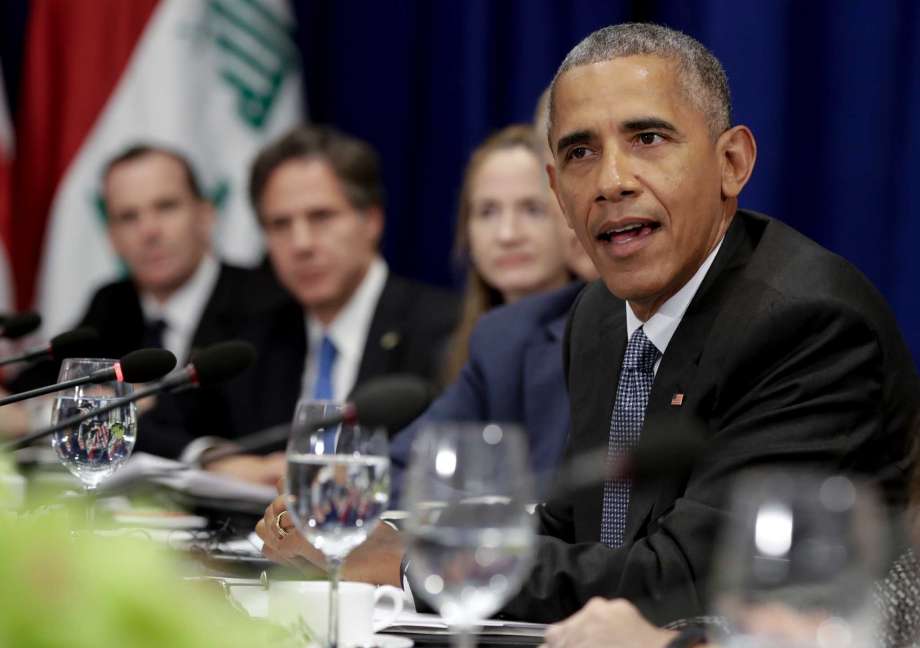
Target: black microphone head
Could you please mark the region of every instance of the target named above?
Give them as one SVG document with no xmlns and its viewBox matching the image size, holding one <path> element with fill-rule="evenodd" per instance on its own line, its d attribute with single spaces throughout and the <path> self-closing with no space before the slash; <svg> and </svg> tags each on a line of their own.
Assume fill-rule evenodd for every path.
<svg viewBox="0 0 920 648">
<path fill-rule="evenodd" d="M 256 350 L 252 344 L 241 341 L 228 341 L 214 344 L 193 354 L 191 361 L 195 371 L 195 382 L 200 386 L 206 386 L 223 382 L 232 378 L 251 366 L 256 360 Z"/>
<path fill-rule="evenodd" d="M 35 331 L 41 324 L 41 316 L 34 312 L 27 312 L 5 316 L 0 319 L 0 336 L 10 339 L 16 339 Z"/>
<path fill-rule="evenodd" d="M 143 383 L 158 380 L 174 369 L 177 362 L 175 355 L 168 350 L 157 348 L 146 348 L 131 352 L 122 357 L 119 362 L 123 381 L 129 383 Z"/>
<path fill-rule="evenodd" d="M 75 357 L 95 357 L 99 352 L 100 337 L 96 330 L 88 327 L 81 327 L 55 336 L 49 342 L 50 355 L 55 359 L 60 360 Z"/>
<path fill-rule="evenodd" d="M 355 392 L 353 400 L 356 418 L 361 424 L 372 427 L 383 427 L 395 432 L 406 426 L 423 413 L 433 399 L 433 390 L 428 382 L 416 376 L 408 374 L 396 374 L 377 378 L 369 381 Z"/>
</svg>

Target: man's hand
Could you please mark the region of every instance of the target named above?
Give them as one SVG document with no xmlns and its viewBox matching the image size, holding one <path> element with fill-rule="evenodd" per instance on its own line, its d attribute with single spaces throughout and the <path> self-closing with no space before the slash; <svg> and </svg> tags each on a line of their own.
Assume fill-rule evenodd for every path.
<svg viewBox="0 0 920 648">
<path fill-rule="evenodd" d="M 404 547 L 400 534 L 388 524 L 379 523 L 368 539 L 346 558 L 342 575 L 343 580 L 366 582 L 374 584 L 385 584 L 401 587 L 400 568 Z M 282 516 L 280 525 L 287 535 L 282 535 L 277 528 L 277 517 L 287 509 L 285 495 L 279 495 L 267 508 L 263 517 L 256 525 L 256 533 L 263 541 L 263 554 L 272 561 L 296 567 L 302 566 L 304 560 L 322 569 L 327 569 L 325 557 L 304 539 L 294 527 L 290 515 Z"/>
<path fill-rule="evenodd" d="M 14 438 L 22 436 L 30 431 L 30 427 L 29 412 L 27 406 L 21 402 L 8 405 L 0 409 L 0 438 Z M 8 396 L 9 392 L 0 387 L 0 398 Z"/>
<path fill-rule="evenodd" d="M 543 648 L 664 648 L 678 633 L 658 628 L 646 621 L 631 603 L 623 599 L 607 600 L 593 597 L 581 610 L 562 622 L 549 626 L 546 632 Z"/>
<path fill-rule="evenodd" d="M 216 460 L 206 464 L 206 470 L 218 474 L 230 476 L 247 482 L 274 486 L 286 471 L 286 458 L 284 453 L 277 452 L 266 456 L 252 455 L 235 455 Z"/>
<path fill-rule="evenodd" d="M 326 567 L 324 556 L 310 545 L 296 529 L 290 515 L 285 515 L 281 520 L 280 526 L 285 532 L 284 536 L 278 529 L 277 517 L 286 509 L 286 496 L 282 494 L 275 498 L 271 504 L 267 507 L 262 519 L 256 525 L 255 532 L 263 541 L 262 553 L 272 561 L 294 567 L 301 567 L 303 559 L 325 571 Z"/>
</svg>

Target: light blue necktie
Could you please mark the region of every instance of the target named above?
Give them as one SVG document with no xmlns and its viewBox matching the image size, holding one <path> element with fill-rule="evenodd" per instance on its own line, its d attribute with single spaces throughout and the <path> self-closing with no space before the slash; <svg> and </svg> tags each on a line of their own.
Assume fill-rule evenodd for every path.
<svg viewBox="0 0 920 648">
<path fill-rule="evenodd" d="M 322 338 L 319 354 L 319 359 L 316 378 L 313 391 L 313 400 L 333 400 L 334 396 L 333 379 L 333 370 L 337 354 L 337 350 L 330 337 L 327 335 Z M 337 426 L 324 430 L 324 443 L 325 453 L 330 454 L 335 442 Z"/>
<path fill-rule="evenodd" d="M 630 452 L 639 442 L 649 397 L 654 379 L 654 365 L 660 355 L 658 350 L 639 327 L 629 339 L 622 366 L 611 423 L 608 444 L 608 465 Z M 630 480 L 624 479 L 607 479 L 604 486 L 600 541 L 610 547 L 619 547 L 624 540 L 630 493 Z"/>
</svg>

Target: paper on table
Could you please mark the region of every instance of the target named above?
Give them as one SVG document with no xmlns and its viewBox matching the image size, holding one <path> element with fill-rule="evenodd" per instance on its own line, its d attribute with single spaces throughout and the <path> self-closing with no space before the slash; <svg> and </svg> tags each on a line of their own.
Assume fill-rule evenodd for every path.
<svg viewBox="0 0 920 648">
<path fill-rule="evenodd" d="M 272 486 L 254 484 L 190 467 L 183 463 L 144 453 L 135 453 L 124 466 L 104 483 L 100 490 L 104 492 L 118 491 L 136 483 L 145 482 L 161 485 L 192 496 L 268 505 L 277 494 Z"/>
<path fill-rule="evenodd" d="M 404 610 L 385 631 L 409 634 L 416 632 L 428 634 L 448 634 L 450 628 L 439 615 L 420 613 L 410 610 Z M 546 628 L 546 624 L 489 619 L 479 623 L 481 635 L 508 636 L 516 636 L 542 638 Z M 384 612 L 375 610 L 375 619 L 384 616 Z"/>
</svg>

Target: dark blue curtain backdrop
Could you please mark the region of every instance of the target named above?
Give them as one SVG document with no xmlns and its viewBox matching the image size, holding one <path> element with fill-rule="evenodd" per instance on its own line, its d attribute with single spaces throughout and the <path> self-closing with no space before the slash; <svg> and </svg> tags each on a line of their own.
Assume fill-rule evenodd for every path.
<svg viewBox="0 0 920 648">
<path fill-rule="evenodd" d="M 531 120 L 535 101 L 567 51 L 592 29 L 624 20 L 653 20 L 687 32 L 711 48 L 724 64 L 731 83 L 736 121 L 751 126 L 760 146 L 754 177 L 741 198 L 743 206 L 775 215 L 853 262 L 881 289 L 893 307 L 916 358 L 920 359 L 920 303 L 915 285 L 920 277 L 920 203 L 914 189 L 920 181 L 920 4 L 912 0 L 758 0 L 672 0 L 626 2 L 583 0 L 315 0 L 297 3 L 311 119 L 331 123 L 374 142 L 383 155 L 389 199 L 385 254 L 395 271 L 441 283 L 453 282 L 450 251 L 460 172 L 471 149 L 491 131 L 511 122 Z"/>
<path fill-rule="evenodd" d="M 742 204 L 780 218 L 855 263 L 882 290 L 894 309 L 916 358 L 920 361 L 920 302 L 915 285 L 920 277 L 920 202 L 914 190 L 920 179 L 920 2 L 913 0 L 351 0 L 294 0 L 306 76 L 306 96 L 311 119 L 332 124 L 372 141 L 382 153 L 388 192 L 388 221 L 384 252 L 395 271 L 441 284 L 456 283 L 449 256 L 461 170 L 471 149 L 491 131 L 514 121 L 530 121 L 536 99 L 566 52 L 587 33 L 601 26 L 625 20 L 653 20 L 686 31 L 711 48 L 725 65 L 733 90 L 736 121 L 749 124 L 758 140 L 760 153 L 753 178 L 742 197 Z M 0 2 L 0 56 L 15 99 L 26 0 Z"/>
</svg>

